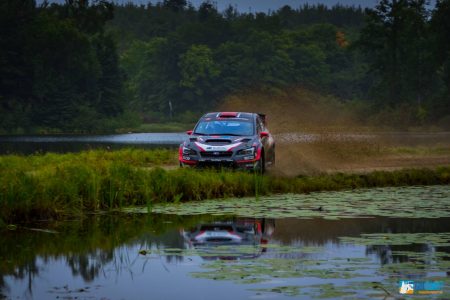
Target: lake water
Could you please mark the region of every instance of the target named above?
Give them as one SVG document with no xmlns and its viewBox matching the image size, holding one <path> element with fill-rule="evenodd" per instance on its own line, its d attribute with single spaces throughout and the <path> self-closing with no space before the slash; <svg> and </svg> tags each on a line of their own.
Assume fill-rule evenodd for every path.
<svg viewBox="0 0 450 300">
<path fill-rule="evenodd" d="M 83 150 L 101 148 L 106 149 L 118 149 L 126 147 L 147 148 L 156 148 L 160 147 L 169 148 L 178 146 L 186 135 L 185 133 L 130 133 L 128 134 L 102 135 L 62 135 L 28 136 L 0 136 L 0 154 L 13 153 L 31 154 L 37 152 L 55 152 L 59 153 L 72 152 L 77 152 Z"/>
<path fill-rule="evenodd" d="M 312 193 L 308 195 L 278 195 L 254 199 L 252 205 L 262 204 L 258 213 L 243 210 L 238 200 L 198 203 L 196 212 L 192 204 L 173 206 L 155 206 L 150 214 L 142 210 L 84 216 L 67 221 L 45 221 L 1 230 L 0 298 L 13 299 L 297 299 L 322 298 L 383 299 L 405 297 L 450 298 L 450 186 L 433 186 L 358 190 L 352 191 Z M 400 294 L 399 285 L 401 281 L 414 282 L 417 288 L 414 296 Z M 443 294 L 421 296 L 417 294 L 421 285 L 426 284 L 439 290 L 432 291 Z M 281 207 L 271 215 L 271 207 L 277 206 L 287 204 L 284 216 Z M 249 199 L 241 199 L 243 207 Z M 377 207 L 367 207 L 376 201 Z"/>
<path fill-rule="evenodd" d="M 0 136 L 0 154 L 15 153 L 29 154 L 37 152 L 56 152 L 60 153 L 69 152 L 77 152 L 83 150 L 99 148 L 118 149 L 126 147 L 149 148 L 176 148 L 183 140 L 187 135 L 184 133 L 130 133 L 126 134 L 100 135 L 47 135 L 25 136 Z M 420 146 L 420 145 L 427 146 L 437 145 L 444 146 L 450 146 L 450 132 L 426 133 L 393 132 L 371 133 L 343 133 L 315 134 L 294 132 L 296 133 L 281 133 L 275 135 L 275 139 L 278 144 L 287 143 L 308 143 L 317 141 L 323 139 L 332 139 L 342 141 L 362 140 L 377 141 L 391 145 Z"/>
</svg>

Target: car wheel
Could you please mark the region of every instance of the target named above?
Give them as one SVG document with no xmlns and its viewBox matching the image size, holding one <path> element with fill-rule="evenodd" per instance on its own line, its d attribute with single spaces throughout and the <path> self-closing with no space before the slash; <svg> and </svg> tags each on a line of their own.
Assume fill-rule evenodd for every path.
<svg viewBox="0 0 450 300">
<path fill-rule="evenodd" d="M 255 165 L 255 170 L 257 173 L 264 174 L 265 172 L 265 159 L 264 152 L 262 152 L 261 157 L 257 162 L 256 167 Z"/>
<path fill-rule="evenodd" d="M 272 164 L 270 165 L 275 166 L 276 158 L 275 147 L 274 145 L 272 152 Z"/>
<path fill-rule="evenodd" d="M 273 150 L 272 154 L 271 152 L 270 161 L 270 166 L 271 168 L 275 166 L 275 151 Z"/>
</svg>

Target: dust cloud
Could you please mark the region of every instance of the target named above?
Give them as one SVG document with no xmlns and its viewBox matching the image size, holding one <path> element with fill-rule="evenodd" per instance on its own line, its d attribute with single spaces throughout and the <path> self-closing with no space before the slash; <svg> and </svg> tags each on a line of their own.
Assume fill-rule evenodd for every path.
<svg viewBox="0 0 450 300">
<path fill-rule="evenodd" d="M 351 103 L 344 103 L 331 96 L 327 96 L 302 88 L 293 88 L 288 91 L 252 92 L 234 95 L 227 98 L 218 109 L 222 111 L 245 111 L 263 113 L 267 115 L 268 127 L 276 139 L 276 166 L 270 169 L 271 174 L 283 176 L 295 176 L 301 174 L 311 174 L 341 172 L 353 172 L 358 173 L 376 170 L 386 170 L 415 167 L 431 167 L 444 164 L 450 164 L 450 151 L 439 153 L 430 152 L 425 155 L 419 151 L 410 151 L 405 153 L 392 150 L 403 146 L 414 147 L 410 144 L 402 145 L 398 136 L 378 132 L 372 128 L 366 127 L 363 120 L 364 112 L 360 110 Z M 428 141 L 413 146 L 428 147 L 450 146 L 450 139 L 445 143 L 445 138 L 433 140 L 432 146 Z"/>
<path fill-rule="evenodd" d="M 331 130 L 331 126 L 336 130 L 355 126 L 358 122 L 355 113 L 350 111 L 352 106 L 343 103 L 331 96 L 326 96 L 301 88 L 292 88 L 287 91 L 255 92 L 245 93 L 231 96 L 226 99 L 219 108 L 221 110 L 226 110 L 245 111 L 262 113 L 266 113 L 270 127 L 271 133 L 300 132 L 298 130 L 312 132 L 323 131 L 324 129 Z"/>
</svg>

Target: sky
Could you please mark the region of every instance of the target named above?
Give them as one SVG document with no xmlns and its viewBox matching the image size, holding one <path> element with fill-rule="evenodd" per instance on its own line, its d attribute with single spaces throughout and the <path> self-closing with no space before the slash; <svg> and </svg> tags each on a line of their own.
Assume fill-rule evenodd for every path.
<svg viewBox="0 0 450 300">
<path fill-rule="evenodd" d="M 378 1 L 376 0 L 212 0 L 213 3 L 217 5 L 218 10 L 222 11 L 231 4 L 231 5 L 236 7 L 240 12 L 264 12 L 273 11 L 278 9 L 285 5 L 288 5 L 295 9 L 307 3 L 310 4 L 324 4 L 328 6 L 332 6 L 336 4 L 339 4 L 351 6 L 351 5 L 365 7 L 374 7 Z M 129 2 L 133 2 L 137 4 L 147 4 L 149 0 L 113 0 L 113 2 L 121 4 Z M 187 0 L 196 7 L 198 7 L 205 0 Z M 51 0 L 48 2 L 54 2 L 63 3 L 65 0 Z M 149 1 L 154 4 L 160 1 L 158 0 L 151 0 Z M 40 3 L 44 0 L 37 0 L 37 3 Z"/>
</svg>

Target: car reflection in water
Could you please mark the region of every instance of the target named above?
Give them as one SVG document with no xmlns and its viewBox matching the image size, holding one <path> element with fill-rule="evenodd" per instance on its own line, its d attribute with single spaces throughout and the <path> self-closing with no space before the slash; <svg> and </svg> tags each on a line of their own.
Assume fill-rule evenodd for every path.
<svg viewBox="0 0 450 300">
<path fill-rule="evenodd" d="M 258 219 L 238 218 L 233 220 L 212 222 L 212 223 L 199 224 L 194 228 L 187 230 L 182 229 L 181 232 L 185 240 L 186 248 L 198 250 L 201 257 L 206 260 L 214 260 L 218 259 L 227 260 L 246 259 L 258 257 L 267 249 L 263 246 L 267 243 L 274 231 L 275 225 L 274 220 L 266 219 Z"/>
</svg>

